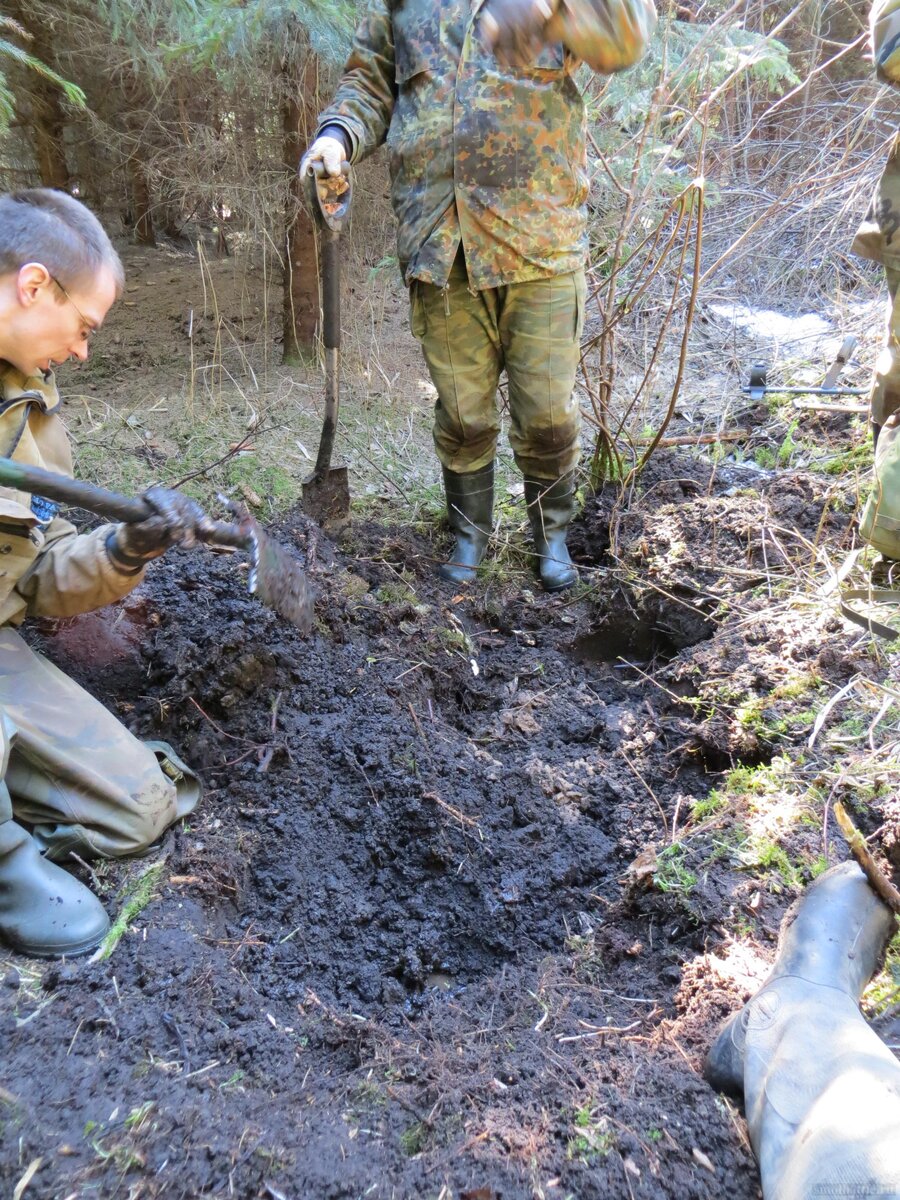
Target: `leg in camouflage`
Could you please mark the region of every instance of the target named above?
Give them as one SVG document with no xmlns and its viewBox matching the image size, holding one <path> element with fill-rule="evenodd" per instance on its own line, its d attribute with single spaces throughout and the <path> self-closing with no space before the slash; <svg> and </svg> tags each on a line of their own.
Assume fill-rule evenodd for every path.
<svg viewBox="0 0 900 1200">
<path fill-rule="evenodd" d="M 198 780 L 162 743 L 147 745 L 135 738 L 97 701 L 45 659 L 31 650 L 14 630 L 8 627 L 0 629 L 0 712 L 4 713 L 10 738 L 9 758 L 4 778 L 12 798 L 16 818 L 33 827 L 34 840 L 50 860 L 63 861 L 73 851 L 83 858 L 118 857 L 142 853 L 175 821 L 195 808 L 200 792 Z"/>
<path fill-rule="evenodd" d="M 884 268 L 889 292 L 889 300 L 885 341 L 876 361 L 870 393 L 870 419 L 873 431 L 873 438 L 876 444 L 881 430 L 888 418 L 900 409 L 900 268 L 891 265 Z"/>
<path fill-rule="evenodd" d="M 475 292 L 470 289 L 463 254 L 459 252 L 445 290 L 415 280 L 411 289 L 411 325 L 420 343 L 438 396 L 435 409 L 434 439 L 438 457 L 453 484 L 488 467 L 494 459 L 500 425 L 495 391 L 504 367 L 509 381 L 510 440 L 517 462 L 527 480 L 547 495 L 569 480 L 580 455 L 580 414 L 573 385 L 579 360 L 586 287 L 583 271 Z M 545 541 L 548 524 L 552 524 L 563 550 L 571 507 L 567 502 L 539 525 L 538 548 L 540 561 L 547 561 Z M 461 512 L 458 494 L 475 494 L 475 488 L 453 487 L 456 509 Z M 474 511 L 464 513 L 469 528 L 483 524 Z M 538 507 L 528 509 L 534 529 Z"/>
<path fill-rule="evenodd" d="M 887 419 L 900 408 L 900 304 L 897 299 L 900 288 L 900 135 L 898 133 L 872 197 L 865 217 L 856 232 L 851 249 L 858 255 L 881 264 L 885 271 L 890 300 L 888 308 L 886 338 L 873 374 L 870 398 L 870 416 L 875 442 Z"/>
</svg>

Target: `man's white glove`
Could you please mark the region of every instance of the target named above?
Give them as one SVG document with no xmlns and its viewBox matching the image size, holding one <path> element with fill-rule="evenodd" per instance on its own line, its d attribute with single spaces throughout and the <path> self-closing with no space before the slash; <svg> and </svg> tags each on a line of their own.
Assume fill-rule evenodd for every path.
<svg viewBox="0 0 900 1200">
<path fill-rule="evenodd" d="M 316 138 L 301 159 L 299 170 L 300 175 L 304 176 L 310 172 L 311 163 L 322 162 L 326 174 L 330 176 L 340 176 L 342 172 L 342 164 L 347 158 L 347 152 L 343 143 L 335 137 L 326 135 Z"/>
</svg>

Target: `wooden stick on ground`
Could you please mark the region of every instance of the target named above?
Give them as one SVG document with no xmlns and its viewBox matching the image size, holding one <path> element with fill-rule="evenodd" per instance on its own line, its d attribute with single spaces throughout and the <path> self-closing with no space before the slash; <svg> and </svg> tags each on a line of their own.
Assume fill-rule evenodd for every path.
<svg viewBox="0 0 900 1200">
<path fill-rule="evenodd" d="M 713 444 L 721 442 L 747 439 L 752 435 L 746 430 L 736 430 L 727 432 L 674 436 L 660 439 L 656 444 L 657 447 L 671 447 Z M 643 445 L 652 441 L 652 437 L 642 437 L 636 439 L 635 445 Z"/>
<path fill-rule="evenodd" d="M 878 866 L 867 848 L 864 837 L 855 826 L 840 801 L 833 805 L 834 814 L 847 841 L 852 854 L 864 872 L 871 886 L 895 915 L 900 915 L 900 893 L 887 878 Z"/>
</svg>

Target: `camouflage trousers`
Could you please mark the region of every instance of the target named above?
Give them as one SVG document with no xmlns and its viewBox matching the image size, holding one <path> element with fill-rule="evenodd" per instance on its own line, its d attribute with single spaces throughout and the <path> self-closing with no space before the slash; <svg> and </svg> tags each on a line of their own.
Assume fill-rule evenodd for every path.
<svg viewBox="0 0 900 1200">
<path fill-rule="evenodd" d="M 103 857 L 115 858 L 142 852 L 174 822 L 194 809 L 200 794 L 200 783 L 164 743 L 141 743 L 106 708 L 43 657 L 31 650 L 19 635 L 9 626 L 0 629 L 0 777 L 8 787 L 16 820 L 32 827 L 34 839 L 50 859 L 61 862 L 73 851 L 84 858 Z"/>
<path fill-rule="evenodd" d="M 884 268 L 889 294 L 886 335 L 873 372 L 870 397 L 870 417 L 873 424 L 880 428 L 892 414 L 900 409 L 900 185 L 900 134 L 893 146 L 865 217 L 856 234 L 851 250 L 859 255 L 881 263 Z"/>
<path fill-rule="evenodd" d="M 874 426 L 883 426 L 889 417 L 900 409 L 900 293 L 900 267 L 885 265 L 885 273 L 889 294 L 886 335 L 873 372 L 870 397 L 870 418 Z"/>
<path fill-rule="evenodd" d="M 411 327 L 422 348 L 437 395 L 433 433 L 437 455 L 443 466 L 457 473 L 474 472 L 494 460 L 500 424 L 496 393 L 501 373 L 505 368 L 508 382 L 510 428 L 509 438 L 517 463 L 526 477 L 551 481 L 575 469 L 580 456 L 580 410 L 573 391 L 584 321 L 586 286 L 584 271 L 478 291 L 470 290 L 464 257 L 460 250 L 445 289 L 415 279 L 410 288 Z"/>
</svg>

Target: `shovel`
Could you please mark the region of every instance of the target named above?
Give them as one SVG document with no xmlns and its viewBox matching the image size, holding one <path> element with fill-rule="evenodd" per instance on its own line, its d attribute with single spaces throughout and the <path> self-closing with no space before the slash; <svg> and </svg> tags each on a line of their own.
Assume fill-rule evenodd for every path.
<svg viewBox="0 0 900 1200">
<path fill-rule="evenodd" d="M 198 539 L 209 544 L 246 549 L 250 559 L 248 591 L 307 634 L 312 627 L 314 594 L 305 573 L 285 548 L 269 537 L 247 511 L 234 506 L 237 523 L 212 521 L 209 528 L 196 531 Z M 154 510 L 146 501 L 111 492 L 82 481 L 0 457 L 0 485 L 47 498 L 55 502 L 84 508 L 109 521 L 138 522 L 153 516 Z"/>
<path fill-rule="evenodd" d="M 340 341 L 340 234 L 349 213 L 352 196 L 349 163 L 342 164 L 343 173 L 338 177 L 325 174 L 323 163 L 313 162 L 310 166 L 305 182 L 320 241 L 320 270 L 322 282 L 323 335 L 326 371 L 325 412 L 321 436 L 313 474 L 303 484 L 303 505 L 308 514 L 323 528 L 336 531 L 346 520 L 351 510 L 347 468 L 331 466 L 339 409 Z"/>
</svg>

